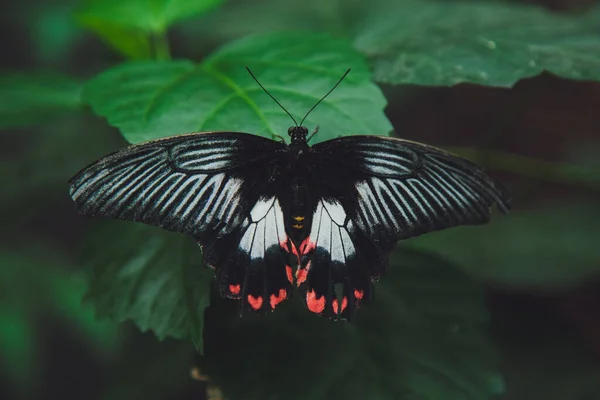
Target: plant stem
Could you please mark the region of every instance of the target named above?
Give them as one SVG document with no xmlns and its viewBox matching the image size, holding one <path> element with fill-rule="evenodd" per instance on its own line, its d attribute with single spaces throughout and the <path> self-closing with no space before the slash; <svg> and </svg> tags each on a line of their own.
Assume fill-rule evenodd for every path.
<svg viewBox="0 0 600 400">
<path fill-rule="evenodd" d="M 153 47 L 154 47 L 153 51 L 155 59 L 162 61 L 171 59 L 170 50 L 168 39 L 166 32 L 157 32 L 153 38 Z"/>
<path fill-rule="evenodd" d="M 530 178 L 546 181 L 581 186 L 596 190 L 600 189 L 600 171 L 584 166 L 558 162 L 554 162 L 531 158 L 526 156 L 496 151 L 486 151 L 486 165 L 491 169 L 513 173 Z M 447 150 L 464 157 L 473 161 L 480 161 L 481 155 L 481 151 L 468 147 L 456 146 L 454 147 L 446 147 Z"/>
</svg>

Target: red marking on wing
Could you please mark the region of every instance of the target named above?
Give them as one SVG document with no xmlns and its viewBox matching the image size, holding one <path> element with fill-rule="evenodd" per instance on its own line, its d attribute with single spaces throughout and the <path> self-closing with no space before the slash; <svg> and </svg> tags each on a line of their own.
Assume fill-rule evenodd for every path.
<svg viewBox="0 0 600 400">
<path fill-rule="evenodd" d="M 238 295 L 239 294 L 241 290 L 241 286 L 239 284 L 235 285 L 231 284 L 233 285 L 229 285 L 229 289 L 232 294 L 234 295 Z"/>
<path fill-rule="evenodd" d="M 270 305 L 273 310 L 276 306 L 287 298 L 287 293 L 285 289 L 280 289 L 278 295 L 276 296 L 275 294 L 271 294 L 270 299 Z"/>
<path fill-rule="evenodd" d="M 292 284 L 293 284 L 293 276 L 292 267 L 288 265 L 286 265 L 286 273 L 288 281 Z"/>
<path fill-rule="evenodd" d="M 310 311 L 318 314 L 322 312 L 324 310 L 325 306 L 325 298 L 326 297 L 322 296 L 319 298 L 317 298 L 316 292 L 308 290 L 306 297 L 307 302 L 307 306 Z"/>
<path fill-rule="evenodd" d="M 308 273 L 310 269 L 311 261 L 309 261 L 305 267 L 298 267 L 298 268 L 296 272 L 296 280 L 297 286 L 301 286 L 299 285 L 306 281 Z"/>
<path fill-rule="evenodd" d="M 363 298 L 364 294 L 364 291 L 362 290 L 354 289 L 354 295 L 357 301 L 359 301 Z"/>
<path fill-rule="evenodd" d="M 335 314 L 339 314 L 343 312 L 347 306 L 347 302 L 348 303 L 346 296 L 342 297 L 341 306 L 342 307 L 338 308 L 338 303 L 337 299 L 333 299 L 332 303 L 333 311 Z"/>
<path fill-rule="evenodd" d="M 263 299 L 261 296 L 255 297 L 249 294 L 247 298 L 248 302 L 253 309 L 257 311 L 261 308 L 263 303 Z"/>
<path fill-rule="evenodd" d="M 292 241 L 290 241 L 290 245 L 289 247 L 291 251 L 292 254 L 299 258 L 298 250 L 297 249 L 295 245 Z"/>
<path fill-rule="evenodd" d="M 286 238 L 279 243 L 281 248 L 285 251 L 289 253 L 292 251 L 290 244 L 291 244 L 291 240 L 288 238 Z"/>
<path fill-rule="evenodd" d="M 312 241 L 311 240 L 310 236 L 307 236 L 301 243 L 299 247 L 299 252 L 295 255 L 300 256 L 305 255 L 315 249 L 316 245 L 316 243 Z"/>
<path fill-rule="evenodd" d="M 288 253 L 292 254 L 298 258 L 298 264 L 300 264 L 302 256 L 306 255 L 310 252 L 315 249 L 316 245 L 313 241 L 311 241 L 310 237 L 306 237 L 301 243 L 298 247 L 288 238 L 280 242 L 280 247 L 284 249 Z"/>
</svg>

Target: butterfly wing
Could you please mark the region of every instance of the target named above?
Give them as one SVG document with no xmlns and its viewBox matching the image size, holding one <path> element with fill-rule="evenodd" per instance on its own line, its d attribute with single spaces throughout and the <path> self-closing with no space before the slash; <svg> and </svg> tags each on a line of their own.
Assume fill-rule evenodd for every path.
<svg viewBox="0 0 600 400">
<path fill-rule="evenodd" d="M 358 230 L 341 202 L 337 199 L 327 196 L 319 199 L 312 216 L 312 223 L 309 236 L 292 252 L 298 256 L 298 268 L 296 274 L 296 282 L 300 296 L 309 310 L 324 317 L 350 320 L 356 307 L 371 298 L 373 293 L 371 280 L 387 262 L 387 253 L 383 252 L 375 243 Z"/>
<path fill-rule="evenodd" d="M 321 198 L 313 216 L 313 225 L 306 243 L 298 275 L 305 277 L 299 287 L 309 309 L 325 316 L 349 318 L 354 308 L 372 296 L 371 279 L 376 278 L 387 269 L 387 258 L 396 241 L 455 226 L 487 223 L 490 218 L 490 207 L 495 204 L 503 212 L 508 211 L 510 199 L 503 187 L 488 176 L 475 164 L 437 148 L 405 140 L 373 136 L 348 136 L 320 143 L 311 148 L 314 159 L 311 167 L 316 191 Z"/>
<path fill-rule="evenodd" d="M 233 298 L 242 298 L 244 309 L 264 311 L 288 297 L 290 284 L 286 272 L 285 254 L 278 244 L 285 239 L 285 232 L 279 227 L 284 215 L 274 194 L 274 183 L 278 170 L 278 154 L 285 148 L 284 144 L 249 134 L 229 132 L 182 135 L 131 146 L 110 155 L 85 168 L 69 181 L 70 194 L 82 214 L 137 221 L 193 236 L 202 245 L 205 263 L 215 269 L 222 295 Z M 269 301 L 272 294 L 275 300 Z"/>
</svg>

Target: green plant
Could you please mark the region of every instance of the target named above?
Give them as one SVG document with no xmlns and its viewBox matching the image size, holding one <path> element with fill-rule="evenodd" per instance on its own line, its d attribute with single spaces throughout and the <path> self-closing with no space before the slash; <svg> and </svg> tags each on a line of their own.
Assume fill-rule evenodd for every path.
<svg viewBox="0 0 600 400">
<path fill-rule="evenodd" d="M 404 1 L 292 2 L 276 20 L 263 21 L 266 9 L 279 7 L 273 1 L 251 7 L 212 0 L 140 0 L 132 1 L 94 1 L 81 6 L 74 18 L 127 60 L 88 79 L 35 73 L 4 75 L 0 81 L 0 127 L 12 128 L 45 121 L 58 113 L 73 114 L 89 112 L 106 119 L 130 144 L 180 133 L 223 130 L 249 132 L 268 137 L 285 134 L 291 121 L 257 86 L 243 67 L 250 66 L 267 89 L 296 116 L 301 117 L 349 67 L 353 69 L 345 81 L 309 116 L 307 126 L 321 126 L 317 142 L 348 134 L 391 134 L 394 128 L 384 113 L 386 100 L 377 84 L 451 85 L 467 82 L 504 87 L 545 70 L 570 78 L 594 80 L 600 79 L 597 26 L 600 21 L 600 7 L 580 16 L 557 16 L 539 8 L 517 4 Z M 487 313 L 481 288 L 471 277 L 524 281 L 540 279 L 549 285 L 563 283 L 565 269 L 558 263 L 556 275 L 533 268 L 518 275 L 510 268 L 521 255 L 516 251 L 507 255 L 491 244 L 510 235 L 502 230 L 524 217 L 519 213 L 489 227 L 463 228 L 416 239 L 406 245 L 428 250 L 425 254 L 403 246 L 392 256 L 390 273 L 377 286 L 378 296 L 373 305 L 361 310 L 356 325 L 332 324 L 297 310 L 293 300 L 269 317 L 239 320 L 225 304 L 212 304 L 219 311 L 205 324 L 205 309 L 210 303 L 211 273 L 200 265 L 200 251 L 190 239 L 142 226 L 113 221 L 91 230 L 83 258 L 90 284 L 86 298 L 100 314 L 117 321 L 132 320 L 140 329 L 153 331 L 160 340 L 168 336 L 192 341 L 200 353 L 204 350 L 203 367 L 231 398 L 329 398 L 484 399 L 503 391 L 503 380 L 498 371 L 496 350 L 486 334 Z M 597 189 L 600 182 L 588 169 L 492 153 L 487 166 L 524 175 L 552 181 L 567 181 Z M 176 23 L 180 33 L 213 38 L 219 47 L 201 60 L 172 59 L 168 34 Z M 595 250 L 582 239 L 578 254 L 584 267 L 568 277 L 575 283 L 597 269 Z M 527 237 L 536 237 L 539 249 L 550 246 L 538 232 L 560 232 L 562 216 L 550 210 L 538 218 L 554 222 L 553 231 L 534 229 Z M 76 171 L 71 158 L 39 180 L 63 183 Z M 554 247 L 546 258 L 535 258 L 527 263 L 533 267 L 555 260 L 554 254 L 564 254 L 564 248 Z M 487 249 L 483 259 L 464 245 L 475 240 Z M 63 140 L 88 142 L 85 129 Z M 309 30 L 282 30 L 296 24 L 296 15 Z M 14 201 L 28 192 L 21 186 L 9 197 Z M 457 148 L 457 152 L 476 158 L 473 148 Z M 597 236 L 598 228 L 590 226 L 585 238 Z M 94 159 L 81 160 L 75 158 L 79 168 Z M 434 255 L 440 252 L 455 264 Z"/>
</svg>

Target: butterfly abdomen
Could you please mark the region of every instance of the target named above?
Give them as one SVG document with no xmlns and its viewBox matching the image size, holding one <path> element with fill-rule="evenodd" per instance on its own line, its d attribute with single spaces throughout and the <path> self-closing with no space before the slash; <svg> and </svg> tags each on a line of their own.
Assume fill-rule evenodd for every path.
<svg viewBox="0 0 600 400">
<path fill-rule="evenodd" d="M 306 180 L 299 176 L 296 176 L 291 179 L 289 188 L 290 192 L 290 196 L 289 211 L 285 217 L 289 235 L 296 243 L 301 242 L 306 234 L 311 222 L 310 213 L 311 211 L 308 187 Z"/>
</svg>

